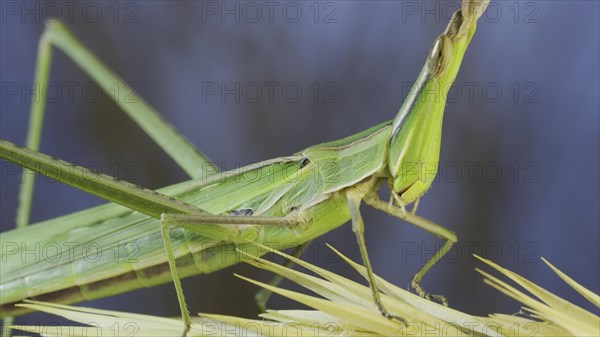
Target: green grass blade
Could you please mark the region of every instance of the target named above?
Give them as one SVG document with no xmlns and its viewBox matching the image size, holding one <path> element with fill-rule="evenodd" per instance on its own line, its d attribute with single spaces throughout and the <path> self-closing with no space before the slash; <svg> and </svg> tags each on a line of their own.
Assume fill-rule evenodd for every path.
<svg viewBox="0 0 600 337">
<path fill-rule="evenodd" d="M 217 167 L 203 154 L 196 149 L 193 144 L 175 130 L 172 126 L 162 119 L 158 113 L 145 101 L 135 94 L 134 90 L 99 60 L 71 34 L 63 24 L 57 21 L 48 23 L 47 31 L 48 37 L 56 47 L 60 49 L 70 57 L 91 77 L 95 80 L 106 93 L 113 95 L 116 103 L 168 154 L 193 178 L 206 177 L 219 171 Z M 118 90 L 111 90 L 114 85 L 118 85 Z"/>
<path fill-rule="evenodd" d="M 52 48 L 50 43 L 46 34 L 43 34 L 39 42 L 37 60 L 35 71 L 34 86 L 36 93 L 32 99 L 26 144 L 27 147 L 34 150 L 39 150 L 41 141 L 41 137 L 45 111 L 46 99 L 40 99 L 41 95 L 40 88 L 45 88 L 48 84 L 52 59 Z M 19 196 L 19 205 L 17 210 L 16 227 L 21 228 L 26 227 L 29 223 L 33 194 L 35 180 L 32 174 L 28 174 L 26 169 L 22 174 L 23 178 Z"/>
</svg>

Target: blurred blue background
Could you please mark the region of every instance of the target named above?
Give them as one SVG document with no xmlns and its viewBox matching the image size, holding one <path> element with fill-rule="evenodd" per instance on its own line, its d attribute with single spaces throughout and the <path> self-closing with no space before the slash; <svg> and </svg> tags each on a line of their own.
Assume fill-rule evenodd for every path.
<svg viewBox="0 0 600 337">
<path fill-rule="evenodd" d="M 178 1 L 98 2 L 66 2 L 2 1 L 0 64 L 2 88 L 0 137 L 24 145 L 37 44 L 46 17 L 59 16 L 81 41 L 127 81 L 213 161 L 229 168 L 296 152 L 315 143 L 341 138 L 393 117 L 418 73 L 436 36 L 441 33 L 459 2 L 438 1 L 226 2 Z M 419 213 L 457 232 L 460 242 L 447 259 L 433 268 L 423 283 L 428 290 L 448 296 L 451 306 L 479 315 L 494 312 L 517 313 L 520 305 L 483 284 L 471 254 L 476 253 L 513 270 L 576 303 L 590 307 L 551 272 L 539 259 L 543 256 L 584 285 L 599 292 L 599 1 L 493 1 L 480 23 L 447 104 L 439 179 L 421 201 Z M 42 151 L 79 164 L 97 165 L 103 172 L 125 178 L 153 189 L 186 180 L 186 176 L 106 95 L 97 98 L 97 86 L 60 52 L 55 53 L 51 77 L 54 102 L 48 104 Z M 366 236 L 375 272 L 403 288 L 439 242 L 431 235 L 365 206 Z M 192 312 L 211 312 L 256 317 L 253 296 L 257 288 L 233 277 L 234 272 L 266 280 L 269 275 L 241 265 L 183 281 Z M 40 182 L 31 219 L 35 222 L 103 203 L 98 199 L 60 184 Z M 85 305 L 161 315 L 177 315 L 177 304 L 171 284 L 89 303 Z M 349 268 L 331 257 L 324 244 L 329 242 L 357 261 L 360 257 L 349 224 L 320 238 L 306 253 L 305 259 L 358 280 Z M 0 213 L 2 232 L 14 227 L 19 177 L 9 174 L 3 161 Z M 297 308 L 296 304 L 274 296 L 270 308 Z M 41 320 L 40 315 L 29 315 L 18 322 Z"/>
</svg>

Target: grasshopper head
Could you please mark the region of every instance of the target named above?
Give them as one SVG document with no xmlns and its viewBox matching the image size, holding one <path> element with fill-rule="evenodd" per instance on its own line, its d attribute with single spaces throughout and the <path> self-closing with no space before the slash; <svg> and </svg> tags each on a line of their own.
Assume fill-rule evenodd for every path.
<svg viewBox="0 0 600 337">
<path fill-rule="evenodd" d="M 457 11 L 453 16 L 445 31 L 437 38 L 431 49 L 426 62 L 418 78 L 393 122 L 388 155 L 388 165 L 394 191 L 399 194 L 402 201 L 408 204 L 426 192 L 435 177 L 438 165 L 443 115 L 447 93 L 458 73 L 463 57 L 476 28 L 476 22 L 487 6 L 490 0 L 463 1 L 462 9 Z"/>
</svg>

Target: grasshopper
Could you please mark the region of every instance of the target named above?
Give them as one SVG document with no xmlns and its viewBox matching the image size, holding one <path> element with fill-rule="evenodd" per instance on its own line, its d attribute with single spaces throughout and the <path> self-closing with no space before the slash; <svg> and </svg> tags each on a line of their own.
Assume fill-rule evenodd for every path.
<svg viewBox="0 0 600 337">
<path fill-rule="evenodd" d="M 13 305 L 25 299 L 70 303 L 109 296 L 136 289 L 173 281 L 182 315 L 185 336 L 190 329 L 191 321 L 179 278 L 214 271 L 239 262 L 229 251 L 249 249 L 253 243 L 277 243 L 276 249 L 300 247 L 297 252 L 314 238 L 351 221 L 376 307 L 386 318 L 402 320 L 382 304 L 369 259 L 364 237 L 365 226 L 359 209 L 361 202 L 406 221 L 443 239 L 446 243 L 413 277 L 411 285 L 419 295 L 446 303 L 445 297 L 428 294 L 419 283 L 428 270 L 448 252 L 457 239 L 455 233 L 415 214 L 419 199 L 429 188 L 434 180 L 439 158 L 443 116 L 446 103 L 444 89 L 455 80 L 467 48 L 476 30 L 476 23 L 488 4 L 487 0 L 463 2 L 462 9 L 456 12 L 445 30 L 435 41 L 414 86 L 395 118 L 348 137 L 310 147 L 290 156 L 272 159 L 220 174 L 215 167 L 184 138 L 172 129 L 144 100 L 132 105 L 123 100 L 117 100 L 123 109 L 154 138 L 193 179 L 154 191 L 106 176 L 38 152 L 45 102 L 33 103 L 27 147 L 22 147 L 0 138 L 0 157 L 26 168 L 103 198 L 112 203 L 71 214 L 26 227 L 33 188 L 32 179 L 25 180 L 17 222 L 23 227 L 2 234 L 3 242 L 20 242 L 34 236 L 37 243 L 92 241 L 106 248 L 117 247 L 124 242 L 135 243 L 137 260 L 107 261 L 92 264 L 86 263 L 83 252 L 76 252 L 55 263 L 35 262 L 23 264 L 16 253 L 21 247 L 8 251 L 3 250 L 0 288 L 2 317 L 18 315 L 26 311 Z M 50 23 L 41 39 L 36 76 L 41 82 L 48 80 L 52 46 L 59 47 L 103 87 L 120 80 L 75 39 L 61 23 Z M 378 193 L 383 184 L 389 185 L 391 196 L 389 201 L 382 200 Z M 257 295 L 259 306 L 263 309 L 270 294 L 262 292 Z M 414 203 L 413 211 L 407 212 L 406 206 Z"/>
</svg>

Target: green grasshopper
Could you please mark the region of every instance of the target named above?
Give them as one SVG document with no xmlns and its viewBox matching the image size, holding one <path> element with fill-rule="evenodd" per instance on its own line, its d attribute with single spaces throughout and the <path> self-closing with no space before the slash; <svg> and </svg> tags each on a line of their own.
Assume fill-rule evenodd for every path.
<svg viewBox="0 0 600 337">
<path fill-rule="evenodd" d="M 404 220 L 445 240 L 445 245 L 414 275 L 411 285 L 419 295 L 446 303 L 445 297 L 426 293 L 419 283 L 427 271 L 448 252 L 457 239 L 453 232 L 415 214 L 419 198 L 427 191 L 434 180 L 439 158 L 445 98 L 444 89 L 455 80 L 464 55 L 476 29 L 476 22 L 487 6 L 488 0 L 466 2 L 453 16 L 445 31 L 437 38 L 413 88 L 395 118 L 343 139 L 312 146 L 291 156 L 272 159 L 227 172 L 221 173 L 186 140 L 176 132 L 143 100 L 133 104 L 117 98 L 118 104 L 156 140 L 193 179 L 155 191 L 145 189 L 48 156 L 38 152 L 43 118 L 44 102 L 33 102 L 27 149 L 0 138 L 0 157 L 26 168 L 103 198 L 113 203 L 71 214 L 26 227 L 33 188 L 33 179 L 24 180 L 17 222 L 20 228 L 2 234 L 0 294 L 1 316 L 8 317 L 25 313 L 24 309 L 13 305 L 25 299 L 69 303 L 98 298 L 173 281 L 181 310 L 185 336 L 190 329 L 191 321 L 179 278 L 218 270 L 241 261 L 234 251 L 256 249 L 252 242 L 270 245 L 276 249 L 304 246 L 313 239 L 351 220 L 377 309 L 388 318 L 401 320 L 382 305 L 369 260 L 364 237 L 364 223 L 359 209 L 361 202 Z M 61 23 L 50 23 L 40 41 L 36 78 L 43 84 L 48 81 L 52 46 L 58 47 L 68 55 L 106 90 L 111 83 L 122 82 L 71 35 Z M 92 242 L 106 249 L 114 249 L 120 258 L 90 263 L 83 252 L 74 249 L 72 254 L 51 255 L 56 261 L 22 261 L 22 253 L 33 246 L 58 242 Z M 390 202 L 380 199 L 378 191 L 385 182 L 390 186 Z M 264 309 L 269 294 L 261 291 L 257 296 L 258 305 Z M 415 204 L 411 213 L 404 208 L 411 203 Z M 257 249 L 257 255 L 266 253 L 266 249 Z M 133 252 L 122 246 L 132 244 Z"/>
</svg>

